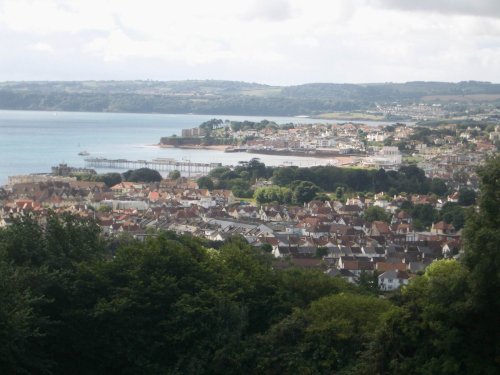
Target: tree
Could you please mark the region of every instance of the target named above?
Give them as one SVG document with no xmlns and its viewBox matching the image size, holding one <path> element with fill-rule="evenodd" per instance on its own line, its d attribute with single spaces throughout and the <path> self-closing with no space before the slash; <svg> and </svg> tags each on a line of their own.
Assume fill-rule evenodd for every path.
<svg viewBox="0 0 500 375">
<path fill-rule="evenodd" d="M 229 167 L 219 167 L 212 169 L 207 176 L 213 179 L 220 179 L 223 174 L 231 170 L 230 169 Z"/>
<path fill-rule="evenodd" d="M 366 209 L 363 214 L 364 219 L 369 222 L 378 221 L 383 221 L 389 223 L 390 221 L 390 216 L 383 208 L 376 206 L 371 206 Z"/>
<path fill-rule="evenodd" d="M 470 290 L 469 301 L 472 307 L 470 330 L 472 353 L 479 366 L 487 373 L 487 368 L 493 373 L 495 366 L 498 370 L 498 350 L 500 343 L 500 301 L 498 297 L 498 291 L 500 287 L 500 253 L 499 249 L 500 239 L 500 194 L 500 155 L 488 160 L 486 164 L 477 171 L 480 181 L 479 213 L 471 212 L 471 216 L 464 229 L 464 255 L 463 262 L 469 271 L 468 284 Z"/>
<path fill-rule="evenodd" d="M 254 193 L 254 198 L 258 204 L 270 203 L 275 202 L 273 203 L 284 204 L 291 203 L 292 199 L 292 192 L 287 188 L 276 186 L 270 186 L 268 187 L 262 187 L 257 189 Z"/>
<path fill-rule="evenodd" d="M 374 190 L 377 192 L 387 191 L 389 187 L 389 178 L 384 169 L 381 168 L 375 172 L 374 175 Z"/>
<path fill-rule="evenodd" d="M 431 180 L 430 187 L 429 191 L 439 196 L 443 196 L 447 193 L 448 189 L 448 188 L 444 180 L 437 178 L 435 178 Z"/>
<path fill-rule="evenodd" d="M 344 188 L 339 186 L 338 186 L 336 190 L 336 197 L 338 200 L 342 198 L 344 192 Z"/>
<path fill-rule="evenodd" d="M 297 172 L 298 168 L 296 167 L 281 167 L 274 169 L 272 179 L 273 183 L 280 186 L 287 186 L 293 181 L 297 179 Z"/>
<path fill-rule="evenodd" d="M 369 273 L 363 270 L 362 270 L 359 276 L 358 283 L 359 286 L 362 290 L 371 294 L 377 295 L 379 292 L 379 283 L 378 279 L 379 273 L 376 271 L 372 272 L 374 273 Z"/>
<path fill-rule="evenodd" d="M 64 358 L 57 356 L 69 342 L 65 338 L 70 334 L 64 321 L 70 311 L 72 303 L 82 303 L 81 299 L 71 295 L 73 288 L 78 281 L 87 284 L 83 279 L 78 279 L 81 264 L 89 265 L 104 260 L 105 253 L 102 239 L 99 234 L 99 228 L 93 221 L 67 214 L 60 216 L 50 212 L 42 229 L 35 216 L 29 215 L 16 218 L 8 228 L 0 229 L 0 309 L 0 370 L 6 373 L 53 373 L 56 366 Z"/>
<path fill-rule="evenodd" d="M 328 255 L 328 249 L 329 248 L 320 246 L 318 247 L 317 247 L 315 255 L 318 258 L 322 258 Z"/>
<path fill-rule="evenodd" d="M 103 213 L 108 213 L 112 211 L 112 207 L 108 205 L 103 204 L 105 205 L 100 205 L 97 211 Z"/>
<path fill-rule="evenodd" d="M 307 181 L 302 181 L 293 189 L 293 201 L 300 204 L 311 201 L 321 189 L 318 186 L 311 182 Z"/>
<path fill-rule="evenodd" d="M 49 364 L 31 353 L 33 343 L 39 342 L 40 337 L 46 333 L 47 321 L 36 314 L 36 306 L 46 302 L 42 296 L 38 296 L 26 285 L 29 279 L 25 273 L 6 260 L 0 259 L 0 370 L 4 373 L 42 373 L 48 370 Z M 31 360 L 26 360 L 27 355 Z"/>
<path fill-rule="evenodd" d="M 319 374 L 348 373 L 356 367 L 359 359 L 359 353 L 365 350 L 385 314 L 389 313 L 392 309 L 390 302 L 371 296 L 346 293 L 340 293 L 324 297 L 311 303 L 310 307 L 303 309 L 296 309 L 293 314 L 273 326 L 263 335 L 258 337 L 253 346 L 247 351 L 255 356 L 250 358 L 252 373 L 291 374 Z"/>
<path fill-rule="evenodd" d="M 268 243 L 265 243 L 260 246 L 260 247 L 264 252 L 268 253 L 272 253 L 273 248 L 271 247 L 273 246 Z"/>
<path fill-rule="evenodd" d="M 177 170 L 172 170 L 174 171 L 169 172 L 168 177 L 169 179 L 173 179 L 175 180 L 181 177 L 181 173 Z"/>
<path fill-rule="evenodd" d="M 400 208 L 402 209 L 400 210 L 410 211 L 414 208 L 414 204 L 410 200 L 406 200 L 402 202 Z"/>
<path fill-rule="evenodd" d="M 467 189 L 461 189 L 459 192 L 458 204 L 462 206 L 467 206 L 474 205 L 476 200 L 476 194 L 473 190 Z"/>
<path fill-rule="evenodd" d="M 207 176 L 201 176 L 197 181 L 198 186 L 200 189 L 204 189 L 213 190 L 214 188 L 214 184 L 211 178 Z"/>
<path fill-rule="evenodd" d="M 329 201 L 331 201 L 331 199 L 327 194 L 323 193 L 318 193 L 314 198 L 314 200 L 319 200 L 324 202 Z"/>
<path fill-rule="evenodd" d="M 395 374 L 441 374 L 482 373 L 473 371 L 473 367 L 469 367 L 469 371 L 463 366 L 468 356 L 467 351 L 471 343 L 463 342 L 463 322 L 465 305 L 463 297 L 466 290 L 466 278 L 467 272 L 463 266 L 454 260 L 441 260 L 432 263 L 427 269 L 424 275 L 416 278 L 405 288 L 400 292 L 398 309 L 394 310 L 386 318 L 372 347 L 377 353 L 372 353 L 366 358 L 371 368 L 372 373 Z"/>
<path fill-rule="evenodd" d="M 250 187 L 250 184 L 246 181 L 241 178 L 238 178 L 231 180 L 228 182 L 229 186 L 233 193 L 236 197 L 244 198 L 248 198 L 252 197 L 253 193 L 253 192 Z"/>
<path fill-rule="evenodd" d="M 113 186 L 122 182 L 122 176 L 118 173 L 105 173 L 107 174 L 99 175 L 97 176 L 97 180 L 103 182 L 109 187 Z"/>
<path fill-rule="evenodd" d="M 252 158 L 248 163 L 247 166 L 247 170 L 250 174 L 250 175 L 254 181 L 255 180 L 262 177 L 266 177 L 266 167 L 264 163 L 260 162 L 260 159 L 256 158 Z"/>
<path fill-rule="evenodd" d="M 425 227 L 429 227 L 432 223 L 436 221 L 437 217 L 437 211 L 429 204 L 416 204 L 411 211 L 412 219 L 417 220 Z"/>
<path fill-rule="evenodd" d="M 162 180 L 162 176 L 158 171 L 148 168 L 140 168 L 132 171 L 128 171 L 123 174 L 124 180 L 132 182 L 158 182 Z"/>
<path fill-rule="evenodd" d="M 451 223 L 456 230 L 460 230 L 464 226 L 466 218 L 466 210 L 457 203 L 451 202 L 446 202 L 443 206 L 440 212 L 440 217 L 447 223 Z"/>
</svg>

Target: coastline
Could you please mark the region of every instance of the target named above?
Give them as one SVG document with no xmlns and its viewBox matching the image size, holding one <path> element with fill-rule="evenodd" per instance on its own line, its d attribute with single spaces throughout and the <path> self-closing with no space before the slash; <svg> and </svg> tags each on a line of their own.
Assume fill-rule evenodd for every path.
<svg viewBox="0 0 500 375">
<path fill-rule="evenodd" d="M 169 148 L 188 149 L 207 150 L 222 151 L 226 151 L 224 150 L 230 146 L 226 145 L 185 145 L 177 146 L 160 144 L 156 144 L 152 146 L 156 146 L 160 148 Z"/>
<path fill-rule="evenodd" d="M 324 154 L 319 153 L 317 154 L 307 154 L 288 152 L 283 152 L 277 151 L 268 153 L 264 152 L 251 152 L 243 152 L 243 154 L 250 154 L 257 155 L 254 157 L 258 157 L 258 155 L 265 155 L 270 156 L 274 155 L 279 156 L 287 156 L 298 157 L 306 159 L 320 160 L 324 161 L 329 159 L 330 160 L 335 161 L 334 165 L 341 166 L 349 165 L 355 162 L 355 157 L 364 157 L 361 155 L 336 155 L 324 153 Z M 222 151 L 223 152 L 230 146 L 224 145 L 198 146 L 200 145 L 185 145 L 179 146 L 155 144 L 154 146 L 161 148 L 174 149 L 197 150 Z"/>
<path fill-rule="evenodd" d="M 94 157 L 135 160 L 152 160 L 156 158 L 183 158 L 204 162 L 223 162 L 227 164 L 235 164 L 244 159 L 259 157 L 269 165 L 277 165 L 291 161 L 300 166 L 313 165 L 329 161 L 319 158 L 237 153 L 224 153 L 226 146 L 222 145 L 202 146 L 187 145 L 180 148 L 164 148 L 158 147 L 159 140 L 167 134 L 180 134 L 182 129 L 195 127 L 213 117 L 208 115 L 165 115 L 85 112 L 0 110 L 0 155 L 5 162 L 0 164 L 0 185 L 7 184 L 9 176 L 50 172 L 52 166 L 64 163 L 76 167 L 85 167 L 84 159 L 77 154 L 85 149 Z M 231 121 L 260 121 L 266 119 L 282 123 L 317 123 L 310 118 L 246 116 L 222 116 Z M 25 147 L 27 139 L 31 140 L 29 149 Z M 329 123 L 333 121 L 324 120 Z"/>
</svg>

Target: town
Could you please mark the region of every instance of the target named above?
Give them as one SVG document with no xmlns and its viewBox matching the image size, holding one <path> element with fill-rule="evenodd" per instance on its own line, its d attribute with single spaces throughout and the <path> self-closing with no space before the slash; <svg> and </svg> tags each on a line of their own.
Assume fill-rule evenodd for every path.
<svg viewBox="0 0 500 375">
<path fill-rule="evenodd" d="M 381 291 L 391 291 L 407 283 L 412 276 L 421 273 L 436 259 L 458 257 L 461 249 L 461 232 L 468 210 L 474 208 L 478 187 L 475 169 L 489 155 L 496 151 L 500 137 L 500 126 L 491 127 L 448 125 L 432 128 L 399 124 L 377 127 L 358 124 L 329 124 L 281 126 L 266 121 L 261 123 L 228 123 L 221 120 L 212 120 L 199 128 L 183 131 L 183 137 L 197 137 L 202 142 L 222 136 L 226 139 L 237 140 L 233 147 L 245 147 L 246 151 L 273 150 L 277 151 L 314 150 L 340 155 L 331 166 L 324 166 L 321 173 L 329 173 L 329 168 L 347 167 L 359 174 L 365 170 L 378 173 L 373 179 L 399 179 L 394 173 L 400 173 L 405 178 L 417 178 L 423 186 L 413 191 L 405 191 L 389 184 L 363 188 L 340 184 L 329 191 L 308 181 L 286 183 L 280 180 L 281 174 L 300 170 L 292 165 L 269 169 L 256 158 L 237 167 L 217 165 L 206 175 L 188 179 L 175 169 L 163 178 L 157 171 L 149 170 L 156 178 L 128 179 L 114 172 L 100 179 L 94 170 L 73 168 L 63 165 L 54 168 L 50 175 L 13 176 L 0 192 L 0 227 L 8 226 L 18 215 L 33 214 L 42 222 L 49 212 L 74 214 L 97 221 L 105 238 L 128 237 L 142 240 L 162 230 L 204 238 L 215 243 L 237 236 L 275 256 L 277 267 L 316 268 L 333 277 L 337 276 L 355 284 L 375 274 Z"/>
</svg>

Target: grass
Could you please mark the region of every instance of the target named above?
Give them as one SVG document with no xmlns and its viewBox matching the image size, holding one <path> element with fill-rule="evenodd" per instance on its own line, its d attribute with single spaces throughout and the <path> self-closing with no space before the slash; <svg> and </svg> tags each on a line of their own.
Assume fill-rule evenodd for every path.
<svg viewBox="0 0 500 375">
<path fill-rule="evenodd" d="M 416 164 L 421 161 L 424 160 L 421 156 L 403 156 L 403 161 L 409 164 Z"/>
</svg>

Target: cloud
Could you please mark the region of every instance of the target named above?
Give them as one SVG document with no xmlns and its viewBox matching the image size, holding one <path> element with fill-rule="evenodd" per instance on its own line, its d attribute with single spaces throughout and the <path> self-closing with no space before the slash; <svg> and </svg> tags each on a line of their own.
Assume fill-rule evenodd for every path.
<svg viewBox="0 0 500 375">
<path fill-rule="evenodd" d="M 230 79 L 280 84 L 302 83 L 314 81 L 331 82 L 367 82 L 421 80 L 498 80 L 500 45 L 500 21 L 496 18 L 481 16 L 485 14 L 494 15 L 500 1 L 473 0 L 469 1 L 387 0 L 214 0 L 105 0 L 0 0 L 0 51 L 7 51 L 0 60 L 0 80 L 19 79 L 80 79 L 84 78 L 137 79 Z"/>
<path fill-rule="evenodd" d="M 256 19 L 270 21 L 283 21 L 289 19 L 293 17 L 293 11 L 289 0 L 255 0 L 247 11 L 244 17 L 251 20 Z"/>
<path fill-rule="evenodd" d="M 474 16 L 479 16 L 500 18 L 500 0 L 412 0 L 408 1 L 396 0 L 370 0 L 371 3 L 385 7 L 407 11 L 416 11 L 435 12 L 447 14 L 456 14 Z"/>
<path fill-rule="evenodd" d="M 46 43 L 39 42 L 28 46 L 32 49 L 36 51 L 47 52 L 51 53 L 54 52 L 54 48 L 50 45 Z"/>
<path fill-rule="evenodd" d="M 0 23 L 15 31 L 36 33 L 40 35 L 45 35 L 56 32 L 77 32 L 83 30 L 107 30 L 113 23 L 113 19 L 108 15 L 102 12 L 97 8 L 76 6 L 78 2 L 75 2 L 75 6 L 71 6 L 71 2 L 51 0 L 4 0 L 1 4 Z"/>
</svg>

